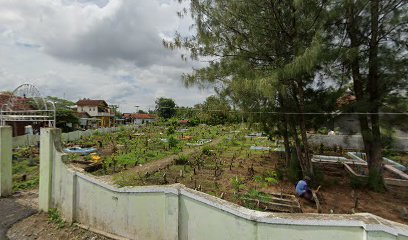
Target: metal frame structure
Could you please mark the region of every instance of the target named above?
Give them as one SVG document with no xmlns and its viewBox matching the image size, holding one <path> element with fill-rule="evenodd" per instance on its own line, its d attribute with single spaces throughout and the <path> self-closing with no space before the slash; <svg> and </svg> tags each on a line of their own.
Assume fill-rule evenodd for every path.
<svg viewBox="0 0 408 240">
<path fill-rule="evenodd" d="M 6 122 L 47 122 L 49 127 L 56 127 L 56 112 L 55 103 L 50 101 L 46 101 L 41 95 L 38 89 L 34 85 L 28 84 L 22 84 L 14 90 L 10 98 L 7 103 L 1 106 L 0 111 L 0 125 L 6 125 Z M 28 99 L 35 110 L 20 110 L 18 106 L 22 99 Z"/>
</svg>

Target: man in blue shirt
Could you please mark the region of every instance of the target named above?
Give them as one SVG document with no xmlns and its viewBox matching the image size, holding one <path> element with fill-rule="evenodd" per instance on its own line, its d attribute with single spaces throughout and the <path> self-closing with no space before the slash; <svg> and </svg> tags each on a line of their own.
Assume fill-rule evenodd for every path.
<svg viewBox="0 0 408 240">
<path fill-rule="evenodd" d="M 298 181 L 295 186 L 295 190 L 297 195 L 300 197 L 304 198 L 310 201 L 313 201 L 313 196 L 312 192 L 309 188 L 308 186 L 308 182 L 310 182 L 310 177 L 306 176 L 305 176 L 303 180 Z"/>
</svg>

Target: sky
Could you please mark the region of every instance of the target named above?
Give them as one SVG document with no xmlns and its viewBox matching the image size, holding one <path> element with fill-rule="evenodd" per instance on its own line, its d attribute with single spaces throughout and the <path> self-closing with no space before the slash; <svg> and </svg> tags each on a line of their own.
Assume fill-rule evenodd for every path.
<svg viewBox="0 0 408 240">
<path fill-rule="evenodd" d="M 181 51 L 172 51 L 163 47 L 162 40 L 171 38 L 176 31 L 186 34 L 191 34 L 189 27 L 193 21 L 187 18 L 181 19 L 177 17 L 177 11 L 184 7 L 174 0 L 0 0 L 0 91 L 12 91 L 22 83 L 30 83 L 36 86 L 43 96 L 54 96 L 76 101 L 83 98 L 104 99 L 110 104 L 118 104 L 122 112 L 131 112 L 136 111 L 135 105 L 144 110 L 153 109 L 155 99 L 159 97 L 173 98 L 178 106 L 191 106 L 204 101 L 207 96 L 213 94 L 212 89 L 185 88 L 180 77 L 184 73 L 190 73 L 192 69 L 202 67 L 204 63 L 181 60 Z"/>
</svg>

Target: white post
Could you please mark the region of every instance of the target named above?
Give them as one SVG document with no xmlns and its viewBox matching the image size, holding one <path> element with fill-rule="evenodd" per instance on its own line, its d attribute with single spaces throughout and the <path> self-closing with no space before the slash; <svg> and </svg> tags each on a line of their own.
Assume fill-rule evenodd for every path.
<svg viewBox="0 0 408 240">
<path fill-rule="evenodd" d="M 8 196 L 12 194 L 12 128 L 9 126 L 0 126 L 0 197 Z"/>
<path fill-rule="evenodd" d="M 40 135 L 40 169 L 39 192 L 39 210 L 47 212 L 52 206 L 51 202 L 52 186 L 52 182 L 53 162 L 55 155 L 55 149 L 54 142 L 56 137 L 60 137 L 61 131 L 60 129 L 52 128 L 42 128 Z"/>
</svg>

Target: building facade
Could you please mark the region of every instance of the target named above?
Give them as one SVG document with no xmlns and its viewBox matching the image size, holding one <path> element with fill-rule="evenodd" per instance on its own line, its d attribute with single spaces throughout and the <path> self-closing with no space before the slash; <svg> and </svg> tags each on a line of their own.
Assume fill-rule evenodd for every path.
<svg viewBox="0 0 408 240">
<path fill-rule="evenodd" d="M 114 112 L 104 100 L 102 100 L 82 99 L 77 102 L 77 112 L 81 113 L 85 113 L 87 114 L 92 118 L 97 119 L 96 127 L 110 127 L 114 125 Z"/>
</svg>

